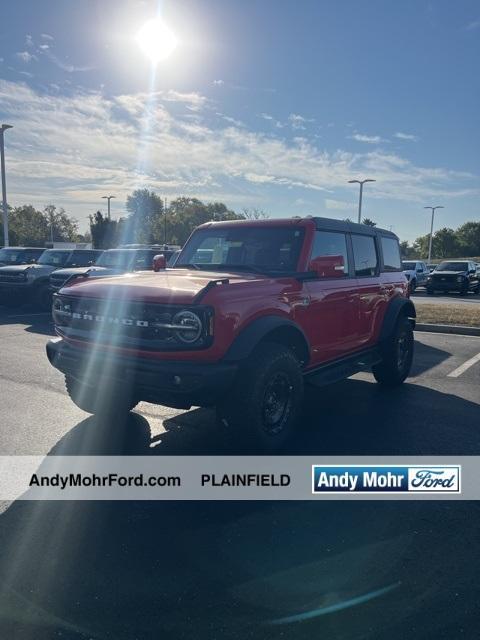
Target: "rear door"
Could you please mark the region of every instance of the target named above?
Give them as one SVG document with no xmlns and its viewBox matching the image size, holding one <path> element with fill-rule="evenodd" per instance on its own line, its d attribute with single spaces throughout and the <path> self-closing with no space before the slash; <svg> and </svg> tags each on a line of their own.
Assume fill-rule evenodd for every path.
<svg viewBox="0 0 480 640">
<path fill-rule="evenodd" d="M 352 233 L 351 236 L 354 268 L 358 297 L 359 319 L 357 324 L 358 336 L 358 347 L 369 347 L 374 341 L 378 318 L 383 313 L 384 293 L 381 287 L 380 278 L 380 268 L 379 253 L 375 235 Z"/>
<path fill-rule="evenodd" d="M 356 290 L 356 279 L 353 273 L 347 233 L 317 230 L 312 248 L 311 259 L 323 256 L 344 256 L 344 271 L 337 277 L 326 277 L 306 281 L 305 285 L 309 298 L 308 307 L 298 307 L 295 314 L 306 333 L 311 345 L 311 365 L 317 364 L 335 359 L 356 348 L 358 316 L 358 294 Z"/>
</svg>

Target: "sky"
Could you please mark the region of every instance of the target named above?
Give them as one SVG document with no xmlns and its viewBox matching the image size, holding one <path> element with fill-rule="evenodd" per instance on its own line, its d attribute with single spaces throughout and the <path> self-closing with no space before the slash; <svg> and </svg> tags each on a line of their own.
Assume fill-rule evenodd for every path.
<svg viewBox="0 0 480 640">
<path fill-rule="evenodd" d="M 430 214 L 423 206 L 445 206 L 436 213 L 436 228 L 480 219 L 480 73 L 480 5 L 477 0 L 227 0 L 17 0 L 3 7 L 0 28 L 0 120 L 15 127 L 5 133 L 8 201 L 12 206 L 56 204 L 78 219 L 82 232 L 87 228 L 89 214 L 107 208 L 102 196 L 112 194 L 112 216 L 125 215 L 125 197 L 135 188 L 146 187 L 171 200 L 181 195 L 222 201 L 238 212 L 244 207 L 264 209 L 271 217 L 315 215 L 357 219 L 358 185 L 347 184 L 349 179 L 376 179 L 364 189 L 363 214 L 409 241 L 429 232 Z M 175 35 L 178 45 L 170 56 L 153 66 L 135 38 L 144 23 L 159 16 Z"/>
</svg>

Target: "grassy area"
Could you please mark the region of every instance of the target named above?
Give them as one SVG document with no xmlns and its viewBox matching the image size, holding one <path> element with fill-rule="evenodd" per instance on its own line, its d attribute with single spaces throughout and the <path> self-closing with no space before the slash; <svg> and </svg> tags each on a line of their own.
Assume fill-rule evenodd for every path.
<svg viewBox="0 0 480 640">
<path fill-rule="evenodd" d="M 417 322 L 422 323 L 471 326 L 476 327 L 480 327 L 480 304 L 473 307 L 461 304 L 457 305 L 453 304 L 445 305 L 423 303 L 416 305 L 417 317 Z"/>
</svg>

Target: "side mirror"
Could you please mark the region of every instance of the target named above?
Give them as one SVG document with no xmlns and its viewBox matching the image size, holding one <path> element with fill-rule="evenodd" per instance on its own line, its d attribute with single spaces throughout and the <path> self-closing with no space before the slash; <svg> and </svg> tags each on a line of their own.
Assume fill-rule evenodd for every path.
<svg viewBox="0 0 480 640">
<path fill-rule="evenodd" d="M 166 268 L 166 259 L 164 255 L 162 254 L 158 254 L 160 255 L 155 255 L 153 259 L 153 272 L 157 272 Z"/>
<path fill-rule="evenodd" d="M 330 256 L 319 256 L 310 261 L 309 270 L 315 272 L 319 278 L 334 278 L 343 277 L 345 274 L 345 268 L 344 257 L 341 255 L 334 255 Z"/>
</svg>

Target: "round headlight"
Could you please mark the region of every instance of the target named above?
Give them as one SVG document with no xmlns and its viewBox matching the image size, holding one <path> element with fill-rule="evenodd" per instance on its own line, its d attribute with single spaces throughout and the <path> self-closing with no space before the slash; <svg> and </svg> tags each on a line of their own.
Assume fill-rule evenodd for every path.
<svg viewBox="0 0 480 640">
<path fill-rule="evenodd" d="M 457 278 L 457 282 L 462 282 L 464 278 L 464 276 L 458 276 Z"/>
<path fill-rule="evenodd" d="M 196 342 L 200 337 L 202 333 L 202 322 L 198 315 L 193 312 L 185 310 L 176 314 L 173 319 L 173 325 L 176 325 L 174 332 L 176 338 L 183 343 L 192 344 Z"/>
</svg>

